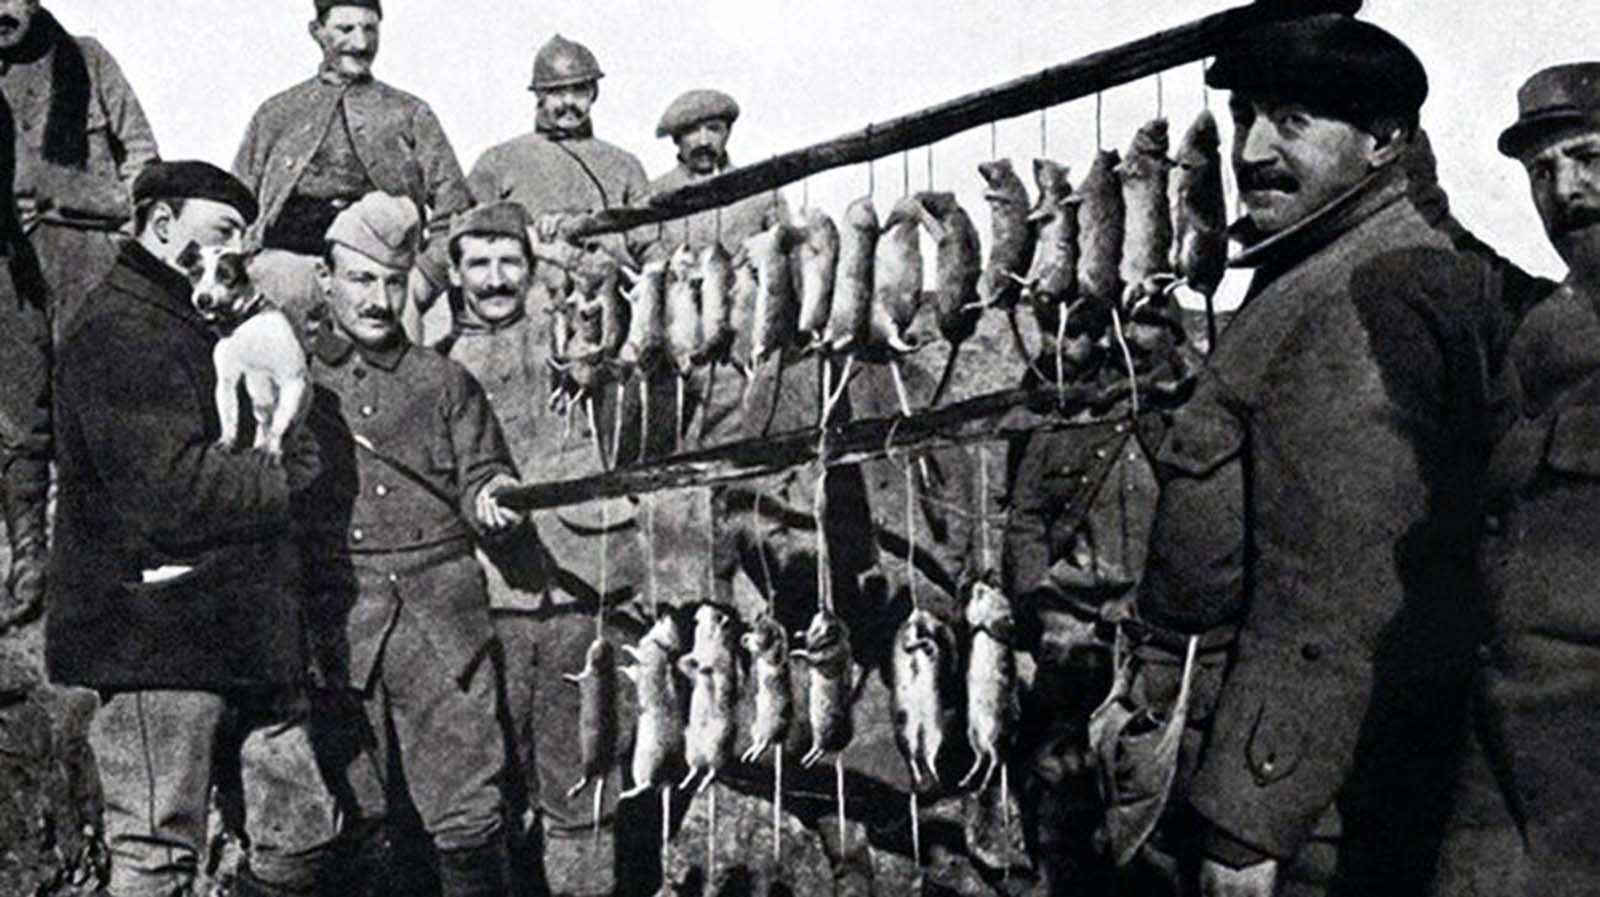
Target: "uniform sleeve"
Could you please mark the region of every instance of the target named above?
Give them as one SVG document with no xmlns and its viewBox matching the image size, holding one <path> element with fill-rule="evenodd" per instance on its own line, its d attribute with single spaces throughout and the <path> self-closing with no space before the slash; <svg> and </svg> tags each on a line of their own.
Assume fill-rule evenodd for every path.
<svg viewBox="0 0 1600 897">
<path fill-rule="evenodd" d="M 623 196 L 615 205 L 629 207 L 642 206 L 648 203 L 651 191 L 648 178 L 642 165 L 637 158 L 629 156 L 626 164 Z M 625 233 L 623 240 L 632 258 L 636 260 L 642 260 L 655 242 L 660 228 L 648 227 L 639 227 Z"/>
<path fill-rule="evenodd" d="M 264 155 L 265 145 L 262 133 L 264 108 L 255 113 L 248 124 L 232 166 L 232 173 L 259 198 L 262 185 L 262 175 L 265 165 Z"/>
<path fill-rule="evenodd" d="M 205 427 L 207 405 L 212 401 L 186 374 L 184 366 L 154 339 L 130 339 L 90 346 L 81 341 L 68 347 L 58 367 L 58 388 L 63 406 L 71 408 L 98 479 L 106 484 L 113 511 L 136 527 L 154 546 L 181 555 L 188 546 L 202 546 L 288 526 L 290 491 L 285 471 L 260 452 L 235 453 L 218 445 Z"/>
<path fill-rule="evenodd" d="M 478 524 L 475 504 L 479 491 L 493 478 L 502 474 L 515 477 L 517 472 L 501 427 L 480 384 L 470 373 L 459 367 L 454 371 L 454 382 L 446 412 L 446 421 L 457 466 L 458 481 L 461 487 L 460 508 L 463 517 L 476 528 Z"/>
<path fill-rule="evenodd" d="M 1331 324 L 1328 329 L 1355 333 L 1354 339 L 1333 346 L 1342 356 L 1310 350 L 1279 364 L 1283 385 L 1257 414 L 1251 456 L 1257 487 L 1274 491 L 1254 503 L 1256 576 L 1234 662 L 1216 710 L 1210 742 L 1190 792 L 1196 809 L 1231 841 L 1282 859 L 1294 856 L 1349 781 L 1359 746 L 1369 760 L 1383 762 L 1407 748 L 1386 739 L 1409 725 L 1403 710 L 1425 671 L 1434 626 L 1425 620 L 1465 590 L 1449 587 L 1451 562 L 1443 559 L 1436 509 L 1449 503 L 1446 485 L 1467 463 L 1453 451 L 1470 437 L 1450 419 L 1448 350 L 1435 323 L 1419 312 L 1404 268 L 1353 277 L 1359 326 Z"/>
<path fill-rule="evenodd" d="M 428 213 L 428 241 L 423 253 L 418 257 L 417 266 L 435 288 L 443 290 L 448 284 L 447 235 L 453 216 L 472 207 L 473 198 L 454 151 L 435 114 L 427 104 L 418 104 L 413 121 L 413 133 L 427 193 Z"/>
<path fill-rule="evenodd" d="M 130 192 L 133 181 L 144 168 L 159 158 L 159 150 L 153 130 L 135 93 L 112 55 L 101 48 L 93 55 L 96 65 L 95 79 L 99 87 L 99 97 L 120 150 L 118 161 L 118 176 Z"/>
</svg>

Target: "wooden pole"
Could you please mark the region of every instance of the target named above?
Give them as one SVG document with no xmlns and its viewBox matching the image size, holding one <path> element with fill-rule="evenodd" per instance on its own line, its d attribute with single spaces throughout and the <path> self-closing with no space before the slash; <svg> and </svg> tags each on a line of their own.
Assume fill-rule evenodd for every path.
<svg viewBox="0 0 1600 897">
<path fill-rule="evenodd" d="M 830 428 L 824 440 L 811 428 L 715 446 L 652 463 L 573 480 L 530 483 L 500 491 L 497 496 L 504 506 L 519 511 L 543 510 L 606 498 L 641 495 L 668 489 L 700 487 L 761 477 L 819 461 L 828 466 L 850 465 L 885 456 L 891 446 L 896 453 L 914 453 L 1004 439 L 1014 435 L 1106 421 L 1106 417 L 1065 417 L 1053 411 L 1058 395 L 1053 384 L 1041 389 L 1019 388 L 992 393 L 915 414 L 865 419 Z M 1067 385 L 1064 395 L 1068 409 L 1086 407 L 1092 399 L 1104 405 L 1127 398 L 1130 382 L 1123 379 L 1107 393 L 1102 387 Z M 1139 391 L 1156 408 L 1164 396 L 1178 397 L 1184 390 L 1171 383 L 1158 384 L 1147 376 L 1139 382 Z"/>
<path fill-rule="evenodd" d="M 1250 3 L 933 106 L 656 195 L 644 206 L 610 208 L 571 218 L 561 226 L 565 235 L 573 238 L 610 233 L 672 220 L 770 191 L 831 169 L 870 161 L 933 143 L 967 130 L 1061 104 L 1211 56 L 1236 34 L 1254 26 L 1324 13 L 1354 13 L 1362 7 L 1362 0 L 1260 0 Z"/>
</svg>

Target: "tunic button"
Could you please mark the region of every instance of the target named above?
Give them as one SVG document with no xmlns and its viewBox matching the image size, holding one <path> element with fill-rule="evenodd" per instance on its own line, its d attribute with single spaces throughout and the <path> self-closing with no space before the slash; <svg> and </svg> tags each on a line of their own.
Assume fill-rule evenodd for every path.
<svg viewBox="0 0 1600 897">
<path fill-rule="evenodd" d="M 1108 453 L 1104 448 L 1098 449 L 1095 453 L 1096 458 L 1100 459 L 1104 459 L 1108 457 Z"/>
<path fill-rule="evenodd" d="M 1485 532 L 1490 535 L 1498 535 L 1502 533 L 1504 528 L 1504 523 L 1502 517 L 1496 514 L 1486 514 L 1483 520 L 1483 527 Z"/>
<path fill-rule="evenodd" d="M 352 542 L 360 543 L 360 542 L 364 541 L 365 535 L 363 530 L 359 528 L 356 528 L 351 531 L 351 538 Z"/>
<path fill-rule="evenodd" d="M 397 574 L 393 573 L 389 573 L 387 578 L 390 583 L 398 583 L 399 578 Z"/>
<path fill-rule="evenodd" d="M 1308 642 L 1301 647 L 1301 654 L 1304 659 L 1308 661 L 1315 661 L 1320 659 L 1323 655 L 1323 648 L 1319 643 L 1313 642 Z"/>
<path fill-rule="evenodd" d="M 360 412 L 363 417 L 372 417 L 375 413 L 375 409 L 371 404 L 361 406 Z"/>
<path fill-rule="evenodd" d="M 375 487 L 375 492 L 377 496 L 382 497 L 387 496 L 389 492 L 388 486 L 380 484 Z"/>
<path fill-rule="evenodd" d="M 1493 662 L 1494 658 L 1494 652 L 1493 648 L 1489 643 L 1485 642 L 1478 645 L 1476 649 L 1477 659 L 1484 664 L 1489 664 Z"/>
<path fill-rule="evenodd" d="M 1275 770 L 1276 766 L 1275 759 L 1275 755 L 1269 755 L 1260 763 L 1260 771 L 1263 776 L 1270 776 Z"/>
<path fill-rule="evenodd" d="M 366 369 L 361 367 L 356 367 L 353 371 L 353 376 L 358 380 L 366 378 L 367 373 Z"/>
<path fill-rule="evenodd" d="M 485 392 L 485 399 L 492 402 L 494 398 L 494 392 Z"/>
</svg>

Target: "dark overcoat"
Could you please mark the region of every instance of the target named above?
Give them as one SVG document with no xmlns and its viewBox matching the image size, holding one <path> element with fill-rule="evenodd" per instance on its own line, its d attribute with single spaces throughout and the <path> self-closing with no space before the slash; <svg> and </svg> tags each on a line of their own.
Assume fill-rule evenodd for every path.
<svg viewBox="0 0 1600 897">
<path fill-rule="evenodd" d="M 284 468 L 263 454 L 220 447 L 212 350 L 217 339 L 192 308 L 188 280 L 136 244 L 127 244 L 104 282 L 90 293 L 84 314 L 57 357 L 54 411 L 59 492 L 50 572 L 46 654 L 52 680 L 100 689 L 227 689 L 297 682 L 305 669 L 298 600 L 290 585 L 296 574 L 288 533 L 290 492 Z M 142 573 L 165 567 L 192 569 L 166 581 L 145 583 Z"/>
</svg>

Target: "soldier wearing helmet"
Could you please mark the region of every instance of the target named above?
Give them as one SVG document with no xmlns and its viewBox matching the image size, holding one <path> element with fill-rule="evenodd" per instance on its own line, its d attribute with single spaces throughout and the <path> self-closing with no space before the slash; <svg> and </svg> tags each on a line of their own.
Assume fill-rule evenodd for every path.
<svg viewBox="0 0 1600 897">
<path fill-rule="evenodd" d="M 495 589 L 490 604 L 505 660 L 509 695 L 538 694 L 538 708 L 513 708 L 513 719 L 537 718 L 537 724 L 514 726 L 516 776 L 534 802 L 541 832 L 519 832 L 525 846 L 543 841 L 545 875 L 553 895 L 609 894 L 615 889 L 616 856 L 613 826 L 618 782 L 607 785 L 598 837 L 589 832 L 591 809 L 586 798 L 567 799 L 565 791 L 582 776 L 574 692 L 561 675 L 581 668 L 594 631 L 594 608 L 598 601 L 613 607 L 631 602 L 644 579 L 644 552 L 635 505 L 619 498 L 560 508 L 534 522 L 544 551 L 527 565 L 524 587 Z M 557 35 L 537 51 L 531 87 L 537 98 L 535 130 L 489 149 L 471 169 L 467 183 L 481 207 L 508 202 L 522 207 L 540 235 L 537 262 L 525 294 L 526 328 L 519 341 L 526 357 L 506 362 L 529 376 L 517 383 L 494 388 L 501 400 L 529 410 L 518 454 L 539 460 L 527 473 L 530 480 L 562 480 L 601 472 L 587 429 L 591 426 L 611 445 L 618 412 L 612 388 L 596 390 L 593 422 L 578 414 L 569 439 L 562 438 L 568 421 L 548 400 L 564 387 L 549 373 L 556 346 L 553 309 L 563 300 L 569 280 L 560 266 L 544 259 L 578 248 L 551 243 L 562 215 L 645 202 L 646 174 L 636 156 L 593 136 L 590 114 L 603 72 L 588 48 Z M 638 444 L 639 404 L 632 389 L 622 413 L 624 445 Z M 459 335 L 481 327 L 470 301 L 453 295 Z M 619 235 L 595 241 L 617 258 L 632 259 L 635 248 Z M 623 625 L 625 614 L 607 613 L 609 624 Z M 547 712 L 549 706 L 569 707 L 572 712 Z"/>
</svg>

